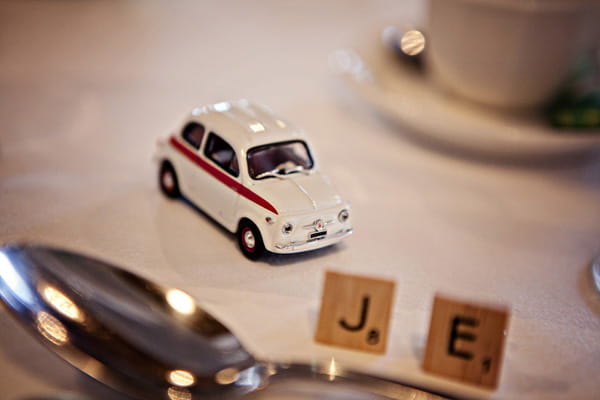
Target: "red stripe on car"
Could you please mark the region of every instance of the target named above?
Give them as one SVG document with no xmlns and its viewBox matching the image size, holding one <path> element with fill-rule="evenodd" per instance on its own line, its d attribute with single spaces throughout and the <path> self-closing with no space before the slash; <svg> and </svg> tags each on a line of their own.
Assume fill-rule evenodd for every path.
<svg viewBox="0 0 600 400">
<path fill-rule="evenodd" d="M 241 184 L 227 174 L 200 158 L 197 154 L 175 138 L 176 137 L 171 137 L 169 141 L 171 145 L 179 151 L 191 161 L 221 182 L 242 196 L 277 215 L 278 213 L 274 206 L 257 194 Z"/>
</svg>

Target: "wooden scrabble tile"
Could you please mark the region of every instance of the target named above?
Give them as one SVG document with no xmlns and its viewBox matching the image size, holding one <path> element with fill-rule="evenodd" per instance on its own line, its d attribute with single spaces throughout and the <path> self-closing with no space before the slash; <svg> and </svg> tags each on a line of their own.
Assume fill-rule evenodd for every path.
<svg viewBox="0 0 600 400">
<path fill-rule="evenodd" d="M 510 312 L 506 309 L 490 307 L 454 300 L 440 296 L 435 296 L 423 366 L 426 371 L 465 382 L 489 388 L 497 388 L 502 363 L 503 351 Z"/>
<path fill-rule="evenodd" d="M 323 292 L 318 326 L 315 341 L 326 344 L 379 353 L 385 353 L 395 283 L 391 281 L 327 271 Z"/>
</svg>

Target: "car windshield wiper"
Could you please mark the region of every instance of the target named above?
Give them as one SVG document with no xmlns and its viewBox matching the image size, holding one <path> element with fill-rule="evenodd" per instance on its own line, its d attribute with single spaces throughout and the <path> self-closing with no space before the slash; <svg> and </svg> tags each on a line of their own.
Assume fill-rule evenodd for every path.
<svg viewBox="0 0 600 400">
<path fill-rule="evenodd" d="M 310 170 L 308 170 L 301 165 L 296 165 L 295 167 L 291 168 L 285 170 L 284 173 L 286 175 L 299 172 L 305 174 L 305 175 L 309 175 L 310 174 Z"/>
<path fill-rule="evenodd" d="M 266 178 L 274 178 L 283 179 L 285 178 L 281 175 L 280 170 L 276 169 L 268 171 L 266 171 L 259 174 L 254 177 L 255 180 Z"/>
<path fill-rule="evenodd" d="M 271 170 L 263 172 L 255 176 L 254 179 L 261 179 L 265 178 L 274 177 L 280 179 L 285 179 L 285 175 L 292 174 L 298 172 L 308 175 L 310 174 L 310 170 L 305 169 L 302 165 L 299 164 L 289 168 L 285 168 L 285 165 L 281 164 Z"/>
</svg>

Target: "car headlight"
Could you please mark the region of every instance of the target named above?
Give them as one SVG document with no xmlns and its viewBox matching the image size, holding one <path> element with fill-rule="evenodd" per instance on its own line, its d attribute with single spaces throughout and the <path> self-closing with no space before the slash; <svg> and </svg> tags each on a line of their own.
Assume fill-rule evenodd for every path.
<svg viewBox="0 0 600 400">
<path fill-rule="evenodd" d="M 339 222 L 343 223 L 347 221 L 349 218 L 349 214 L 348 210 L 344 209 L 339 212 L 338 217 Z"/>
<path fill-rule="evenodd" d="M 283 224 L 282 228 L 282 232 L 285 234 L 289 234 L 293 231 L 294 225 L 288 222 L 284 224 Z"/>
</svg>

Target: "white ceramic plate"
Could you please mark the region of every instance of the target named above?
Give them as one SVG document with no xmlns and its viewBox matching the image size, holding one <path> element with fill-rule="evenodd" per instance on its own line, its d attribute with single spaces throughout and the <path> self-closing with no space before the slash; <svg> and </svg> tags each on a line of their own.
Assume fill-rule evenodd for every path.
<svg viewBox="0 0 600 400">
<path fill-rule="evenodd" d="M 472 152 L 484 156 L 518 158 L 534 158 L 571 155 L 600 149 L 600 132 L 558 130 L 551 127 L 536 114 L 516 115 L 489 109 L 457 98 L 440 90 L 427 79 L 427 75 L 403 63 L 382 41 L 379 35 L 372 34 L 366 38 L 364 45 L 350 49 L 338 50 L 332 53 L 330 62 L 332 67 L 351 90 L 382 114 L 405 127 L 407 132 L 427 141 L 458 150 Z"/>
</svg>

